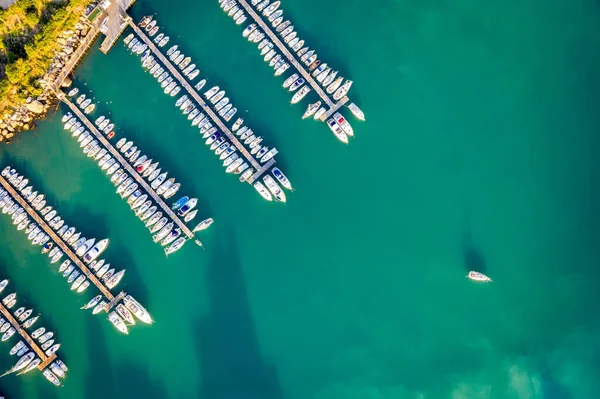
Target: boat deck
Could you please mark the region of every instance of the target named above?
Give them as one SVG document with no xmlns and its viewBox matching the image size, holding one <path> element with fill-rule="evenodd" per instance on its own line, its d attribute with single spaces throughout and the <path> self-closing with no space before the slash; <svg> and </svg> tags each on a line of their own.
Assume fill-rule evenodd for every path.
<svg viewBox="0 0 600 399">
<path fill-rule="evenodd" d="M 21 327 L 20 323 L 16 320 L 2 302 L 0 302 L 0 312 L 3 316 L 21 336 L 23 339 L 36 354 L 42 362 L 36 367 L 40 370 L 44 369 L 57 358 L 56 354 L 52 354 L 51 356 L 47 356 L 44 352 L 31 337 L 27 331 Z"/>
<path fill-rule="evenodd" d="M 295 68 L 329 108 L 328 112 L 322 116 L 321 120 L 324 120 L 332 114 L 349 100 L 347 96 L 345 96 L 337 102 L 332 99 L 298 60 L 294 56 L 287 47 L 272 30 L 270 26 L 266 23 L 248 3 L 246 0 L 237 0 L 238 2 L 256 23 L 271 40 L 276 47 L 281 51 L 291 65 Z"/>
<path fill-rule="evenodd" d="M 110 291 L 87 267 L 76 255 L 60 236 L 57 235 L 42 217 L 38 215 L 37 211 L 30 206 L 20 194 L 12 186 L 4 177 L 0 176 L 0 183 L 12 197 L 27 213 L 59 247 L 62 251 L 81 271 L 98 289 L 110 303 L 115 298 Z"/>
<path fill-rule="evenodd" d="M 148 183 L 133 167 L 113 145 L 96 127 L 77 106 L 70 101 L 63 93 L 60 98 L 80 120 L 84 123 L 86 127 L 95 137 L 110 153 L 113 157 L 129 174 L 136 182 L 155 202 L 163 212 L 166 215 L 177 225 L 188 238 L 192 238 L 194 234 L 176 214 L 172 210 Z"/>
<path fill-rule="evenodd" d="M 235 146 L 250 165 L 257 171 L 263 169 L 260 164 L 229 129 L 220 118 L 200 96 L 193 87 L 174 65 L 170 61 L 156 46 L 135 23 L 129 20 L 129 25 L 133 28 L 137 36 L 141 38 L 151 51 L 169 71 L 174 79 L 176 79 L 181 86 L 200 106 L 205 114 L 210 118 Z M 273 158 L 271 166 L 275 163 Z"/>
</svg>

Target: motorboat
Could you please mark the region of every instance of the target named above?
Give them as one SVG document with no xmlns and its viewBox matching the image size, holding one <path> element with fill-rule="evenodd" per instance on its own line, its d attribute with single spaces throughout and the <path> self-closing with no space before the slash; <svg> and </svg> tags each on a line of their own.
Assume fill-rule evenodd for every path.
<svg viewBox="0 0 600 399">
<path fill-rule="evenodd" d="M 470 271 L 467 276 L 470 280 L 480 282 L 492 282 L 492 279 L 482 273 L 474 271 Z"/>
<path fill-rule="evenodd" d="M 310 104 L 309 104 L 305 112 L 302 117 L 302 119 L 304 119 L 314 115 L 321 105 L 321 100 L 318 101 L 314 103 Z"/>
<path fill-rule="evenodd" d="M 289 190 L 293 190 L 292 186 L 289 180 L 288 179 L 279 168 L 275 167 L 271 170 L 273 175 L 279 182 L 283 187 Z"/>
<path fill-rule="evenodd" d="M 330 129 L 339 140 L 346 144 L 348 144 L 348 137 L 347 135 L 337 122 L 332 118 L 331 118 L 327 120 L 327 123 Z"/>
<path fill-rule="evenodd" d="M 271 194 L 260 181 L 255 181 L 254 186 L 257 191 L 264 199 L 268 201 L 272 201 L 272 196 Z"/>
<path fill-rule="evenodd" d="M 363 112 L 362 111 L 358 106 L 353 103 L 349 103 L 348 107 L 354 116 L 358 119 L 362 121 L 365 121 L 365 117 Z"/>
<path fill-rule="evenodd" d="M 109 243 L 109 239 L 107 238 L 102 240 L 101 240 L 97 243 L 88 251 L 87 251 L 83 257 L 84 262 L 87 264 L 97 259 L 104 251 L 107 247 Z"/>
<path fill-rule="evenodd" d="M 126 308 L 132 312 L 139 320 L 147 324 L 151 324 L 153 322 L 149 314 L 144 307 L 139 304 L 131 295 L 126 295 L 123 301 Z"/>
<path fill-rule="evenodd" d="M 165 253 L 167 256 L 175 252 L 181 248 L 185 243 L 187 238 L 183 237 L 179 237 L 169 247 L 165 248 Z"/>
<path fill-rule="evenodd" d="M 335 113 L 334 113 L 333 117 L 338 124 L 343 130 L 346 134 L 350 136 L 354 136 L 354 134 L 353 130 L 351 126 L 342 115 L 338 112 L 337 112 Z"/>
<path fill-rule="evenodd" d="M 130 311 L 121 303 L 119 303 L 116 307 L 116 311 L 120 317 L 130 325 L 134 325 L 135 323 L 135 319 Z"/>
</svg>

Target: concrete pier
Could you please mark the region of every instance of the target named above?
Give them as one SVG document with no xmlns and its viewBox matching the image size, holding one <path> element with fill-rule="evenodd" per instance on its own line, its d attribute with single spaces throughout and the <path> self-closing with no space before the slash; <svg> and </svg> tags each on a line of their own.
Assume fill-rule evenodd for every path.
<svg viewBox="0 0 600 399">
<path fill-rule="evenodd" d="M 176 214 L 172 210 L 150 185 L 110 142 L 106 138 L 77 106 L 70 101 L 63 93 L 60 98 L 70 109 L 74 115 L 78 118 L 103 146 L 108 150 L 111 155 L 121 166 L 154 201 L 164 214 L 168 216 L 182 231 L 188 238 L 192 238 L 194 234 Z"/>
<path fill-rule="evenodd" d="M 4 188 L 19 205 L 26 211 L 30 218 L 34 220 L 37 224 L 53 241 L 71 261 L 75 265 L 79 268 L 84 275 L 89 279 L 91 283 L 95 285 L 108 301 L 112 301 L 114 297 L 110 291 L 87 267 L 63 240 L 62 237 L 58 236 L 42 217 L 38 215 L 37 211 L 31 207 L 27 201 L 20 195 L 4 177 L 0 176 L 0 183 Z"/>
<path fill-rule="evenodd" d="M 0 312 L 3 316 L 21 336 L 22 338 L 27 344 L 36 354 L 36 355 L 41 361 L 37 368 L 40 370 L 44 369 L 57 358 L 56 354 L 52 354 L 51 356 L 47 356 L 45 353 L 37 344 L 25 329 L 22 328 L 18 320 L 15 319 L 10 312 L 4 305 L 0 300 Z"/>
<path fill-rule="evenodd" d="M 244 9 L 254 21 L 270 39 L 273 43 L 285 57 L 290 64 L 295 68 L 321 99 L 330 109 L 324 116 L 326 118 L 342 106 L 350 99 L 346 96 L 336 103 L 325 91 L 313 77 L 305 68 L 294 56 L 290 51 L 286 44 L 282 42 L 276 34 L 271 28 L 248 3 L 246 0 L 237 0 L 239 5 L 243 7 Z"/>
<path fill-rule="evenodd" d="M 204 100 L 200 96 L 178 69 L 170 61 L 145 34 L 137 25 L 130 21 L 129 24 L 134 30 L 136 34 L 148 47 L 156 58 L 158 58 L 164 66 L 168 69 L 172 76 L 195 102 L 201 107 L 203 111 L 213 122 L 227 137 L 234 145 L 249 164 L 257 171 L 261 169 L 261 165 L 230 130 L 220 118 Z"/>
</svg>

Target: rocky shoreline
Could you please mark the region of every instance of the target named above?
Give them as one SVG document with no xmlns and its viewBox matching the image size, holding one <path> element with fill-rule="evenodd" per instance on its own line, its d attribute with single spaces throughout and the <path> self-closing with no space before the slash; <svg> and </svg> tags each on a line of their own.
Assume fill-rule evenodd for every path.
<svg viewBox="0 0 600 399">
<path fill-rule="evenodd" d="M 43 93 L 36 98 L 28 97 L 24 103 L 14 106 L 13 109 L 7 110 L 0 116 L 0 143 L 4 142 L 8 145 L 18 132 L 34 129 L 36 120 L 43 119 L 51 108 L 57 106 L 58 100 L 52 88 L 56 79 L 60 73 L 62 69 L 68 62 L 71 56 L 81 43 L 87 34 L 90 28 L 86 18 L 82 16 L 75 26 L 73 30 L 67 30 L 60 35 L 57 43 L 62 46 L 55 56 L 45 74 L 39 81 L 43 89 Z M 62 85 L 68 87 L 71 83 L 70 79 L 66 78 Z"/>
</svg>

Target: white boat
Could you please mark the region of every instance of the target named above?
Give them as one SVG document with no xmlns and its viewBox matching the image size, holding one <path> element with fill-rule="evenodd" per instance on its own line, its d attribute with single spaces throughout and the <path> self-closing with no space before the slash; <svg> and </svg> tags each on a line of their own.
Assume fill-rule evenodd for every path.
<svg viewBox="0 0 600 399">
<path fill-rule="evenodd" d="M 272 197 L 271 194 L 260 181 L 258 181 L 254 183 L 254 187 L 265 200 L 272 201 Z"/>
<path fill-rule="evenodd" d="M 120 317 L 130 325 L 134 325 L 135 323 L 135 319 L 129 310 L 121 303 L 119 303 L 116 307 L 116 311 Z"/>
<path fill-rule="evenodd" d="M 111 311 L 108 316 L 109 321 L 121 332 L 125 334 L 128 334 L 128 330 L 123 320 L 115 311 Z"/>
<path fill-rule="evenodd" d="M 92 314 L 97 314 L 104 310 L 105 310 L 105 306 L 108 304 L 103 300 L 97 304 L 92 311 Z"/>
<path fill-rule="evenodd" d="M 285 194 L 279 186 L 275 181 L 270 175 L 265 175 L 263 179 L 266 185 L 269 190 L 277 200 L 282 202 L 286 202 L 286 198 Z"/>
<path fill-rule="evenodd" d="M 181 248 L 185 243 L 187 238 L 183 237 L 179 237 L 175 242 L 165 249 L 165 253 L 167 256 L 175 252 Z"/>
<path fill-rule="evenodd" d="M 54 385 L 56 386 L 60 386 L 60 381 L 56 375 L 48 368 L 47 368 L 43 370 L 43 373 L 44 377 Z"/>
<path fill-rule="evenodd" d="M 334 113 L 333 117 L 338 124 L 343 129 L 346 134 L 350 136 L 354 136 L 354 134 L 353 130 L 351 126 L 342 115 L 338 112 L 337 112 L 335 113 Z"/>
<path fill-rule="evenodd" d="M 299 78 L 299 74 L 297 73 L 295 73 L 293 74 L 285 80 L 282 86 L 287 89 L 287 88 Z"/>
<path fill-rule="evenodd" d="M 120 282 L 124 275 L 125 271 L 126 270 L 122 270 L 112 275 L 106 282 L 106 286 L 110 289 L 114 288 Z"/>
<path fill-rule="evenodd" d="M 293 95 L 291 102 L 293 104 L 295 104 L 302 100 L 308 92 L 312 91 L 311 90 L 310 86 L 306 85 L 307 86 L 302 86 L 298 92 Z"/>
<path fill-rule="evenodd" d="M 99 303 L 102 298 L 102 295 L 98 295 L 93 298 L 85 305 L 80 308 L 81 309 L 87 309 L 91 308 L 95 306 Z"/>
<path fill-rule="evenodd" d="M 289 180 L 288 179 L 279 168 L 275 167 L 271 170 L 274 177 L 281 183 L 283 187 L 289 190 L 293 190 L 292 186 Z"/>
<path fill-rule="evenodd" d="M 334 100 L 340 100 L 349 90 L 353 82 L 350 80 L 346 80 L 342 86 L 337 89 L 333 95 Z"/>
<path fill-rule="evenodd" d="M 347 135 L 337 122 L 332 118 L 331 118 L 327 120 L 327 123 L 330 129 L 339 140 L 346 144 L 348 144 L 348 137 Z"/>
<path fill-rule="evenodd" d="M 139 320 L 147 324 L 151 324 L 153 322 L 151 318 L 149 313 L 130 295 L 128 295 L 124 298 L 123 302 L 126 308 L 130 310 Z"/>
<path fill-rule="evenodd" d="M 467 277 L 473 281 L 482 282 L 492 282 L 492 279 L 482 273 L 474 271 L 470 271 Z"/>
<path fill-rule="evenodd" d="M 31 335 L 31 336 L 33 339 L 37 339 L 40 336 L 45 333 L 45 327 L 43 327 L 36 329 Z"/>
<path fill-rule="evenodd" d="M 320 100 L 314 103 L 310 104 L 309 104 L 305 112 L 302 117 L 302 119 L 304 119 L 314 115 L 315 113 L 319 108 L 321 104 L 321 102 Z"/>
<path fill-rule="evenodd" d="M 358 106 L 353 103 L 349 103 L 348 107 L 354 116 L 358 119 L 362 121 L 365 121 L 365 117 L 363 112 L 362 111 Z"/>
<path fill-rule="evenodd" d="M 202 221 L 195 227 L 194 226 L 193 232 L 196 232 L 204 230 L 208 228 L 214 221 L 212 218 L 209 218 Z"/>
<path fill-rule="evenodd" d="M 314 119 L 316 120 L 320 120 L 321 116 L 325 114 L 326 113 L 326 109 L 325 107 L 321 107 L 314 115 Z"/>
</svg>

